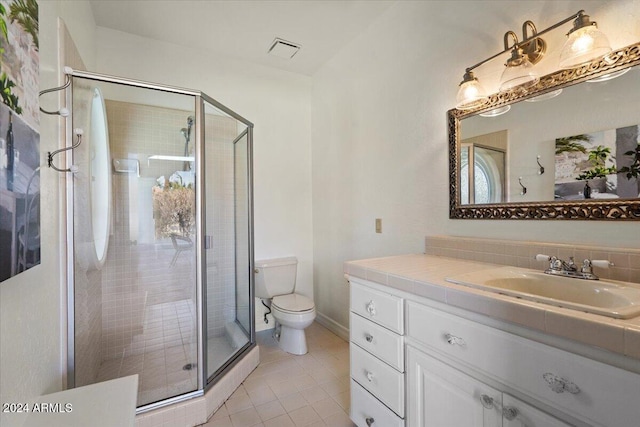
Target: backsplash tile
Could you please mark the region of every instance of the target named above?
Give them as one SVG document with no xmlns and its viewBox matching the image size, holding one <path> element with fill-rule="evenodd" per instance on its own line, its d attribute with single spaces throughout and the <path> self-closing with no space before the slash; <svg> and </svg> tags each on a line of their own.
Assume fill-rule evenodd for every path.
<svg viewBox="0 0 640 427">
<path fill-rule="evenodd" d="M 443 256 L 468 260 L 542 270 L 547 268 L 546 263 L 535 260 L 535 254 L 543 254 L 558 257 L 566 261 L 572 255 L 579 266 L 584 259 L 605 259 L 615 264 L 608 269 L 594 267 L 595 274 L 604 279 L 620 280 L 640 283 L 640 249 L 626 248 L 613 248 L 528 241 L 520 242 L 505 240 L 450 236 L 426 236 L 425 241 L 425 254 Z"/>
</svg>

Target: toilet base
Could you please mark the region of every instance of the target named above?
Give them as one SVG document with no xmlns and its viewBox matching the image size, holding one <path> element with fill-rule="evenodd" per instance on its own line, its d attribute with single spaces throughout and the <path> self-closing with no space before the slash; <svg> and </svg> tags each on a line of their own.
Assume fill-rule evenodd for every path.
<svg viewBox="0 0 640 427">
<path fill-rule="evenodd" d="M 280 349 L 288 353 L 296 355 L 305 355 L 308 351 L 304 329 L 296 329 L 282 325 L 276 328 L 276 333 L 274 337 L 278 341 L 278 345 Z"/>
</svg>

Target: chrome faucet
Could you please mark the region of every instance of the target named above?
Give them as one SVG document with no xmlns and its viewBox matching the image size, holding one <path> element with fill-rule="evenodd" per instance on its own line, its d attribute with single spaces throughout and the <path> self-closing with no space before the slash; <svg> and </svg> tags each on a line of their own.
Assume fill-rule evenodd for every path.
<svg viewBox="0 0 640 427">
<path fill-rule="evenodd" d="M 577 278 L 589 280 L 599 280 L 599 277 L 593 273 L 593 266 L 605 268 L 615 265 L 606 260 L 593 260 L 585 259 L 579 270 L 574 261 L 574 257 L 569 257 L 569 261 L 565 261 L 553 256 L 539 254 L 534 258 L 539 261 L 549 261 L 549 268 L 544 271 L 544 273 L 554 275 L 573 278 Z"/>
</svg>

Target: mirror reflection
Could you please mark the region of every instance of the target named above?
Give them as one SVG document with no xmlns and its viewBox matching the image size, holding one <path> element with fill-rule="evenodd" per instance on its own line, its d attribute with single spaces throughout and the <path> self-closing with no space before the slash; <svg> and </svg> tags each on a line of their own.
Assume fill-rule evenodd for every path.
<svg viewBox="0 0 640 427">
<path fill-rule="evenodd" d="M 460 156 L 458 160 L 460 204 L 566 201 L 593 199 L 640 199 L 640 166 L 639 143 L 640 67 L 634 67 L 628 72 L 614 79 L 596 82 L 584 82 L 563 89 L 559 95 L 549 99 L 532 98 L 513 104 L 507 113 L 498 116 L 474 115 L 461 120 L 459 131 Z"/>
</svg>

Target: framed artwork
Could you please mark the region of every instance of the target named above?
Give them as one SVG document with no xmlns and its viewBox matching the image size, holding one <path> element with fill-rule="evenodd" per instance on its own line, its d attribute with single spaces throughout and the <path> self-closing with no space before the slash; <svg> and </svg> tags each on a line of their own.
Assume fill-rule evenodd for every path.
<svg viewBox="0 0 640 427">
<path fill-rule="evenodd" d="M 640 125 L 636 124 L 603 131 L 569 136 L 556 139 L 555 176 L 555 199 L 573 200 L 578 199 L 632 199 L 640 197 L 640 181 L 638 177 L 640 162 Z"/>
<path fill-rule="evenodd" d="M 40 165 L 39 136 L 39 101 L 38 6 L 36 0 L 0 0 L 0 92 L 3 100 L 0 106 L 0 283 L 40 263 Z"/>
</svg>

